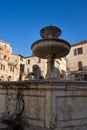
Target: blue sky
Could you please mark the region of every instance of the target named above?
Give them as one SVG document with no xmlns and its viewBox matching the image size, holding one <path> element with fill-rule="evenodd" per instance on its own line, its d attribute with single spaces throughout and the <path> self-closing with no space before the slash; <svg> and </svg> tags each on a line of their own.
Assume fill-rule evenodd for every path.
<svg viewBox="0 0 87 130">
<path fill-rule="evenodd" d="M 32 54 L 31 49 L 31 47 L 32 43 L 41 38 L 39 33 L 41 28 L 42 28 L 51 24 L 56 26 L 60 27 L 62 31 L 62 35 L 59 37 L 66 40 L 71 44 L 77 43 L 84 40 L 87 40 L 87 0 L 0 0 L 0 40 L 2 40 L 10 44 L 13 49 L 13 54 L 20 54 L 24 56 L 29 56 Z"/>
</svg>

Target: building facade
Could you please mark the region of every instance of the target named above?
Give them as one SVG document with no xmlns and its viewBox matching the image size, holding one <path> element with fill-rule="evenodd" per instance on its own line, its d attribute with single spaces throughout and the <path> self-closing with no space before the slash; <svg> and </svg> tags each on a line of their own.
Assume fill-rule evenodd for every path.
<svg viewBox="0 0 87 130">
<path fill-rule="evenodd" d="M 86 61 L 87 57 L 87 40 L 86 40 L 84 41 L 83 41 L 79 43 L 73 44 L 71 47 L 70 53 L 68 54 L 66 58 L 67 64 L 67 71 L 68 75 L 67 73 L 67 79 L 74 80 L 87 80 L 87 59 Z"/>
</svg>

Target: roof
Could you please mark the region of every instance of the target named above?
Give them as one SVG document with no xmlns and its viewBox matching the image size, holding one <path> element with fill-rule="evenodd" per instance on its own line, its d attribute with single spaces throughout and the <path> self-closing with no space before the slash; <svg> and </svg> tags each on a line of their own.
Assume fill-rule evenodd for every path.
<svg viewBox="0 0 87 130">
<path fill-rule="evenodd" d="M 82 44 L 87 44 L 87 40 L 85 40 L 78 43 L 74 44 L 72 44 L 71 47 L 75 46 L 84 45 Z"/>
<path fill-rule="evenodd" d="M 19 54 L 12 54 L 10 55 L 15 55 L 19 56 L 23 58 L 27 58 L 36 57 L 34 56 L 28 56 L 26 57 Z"/>
</svg>

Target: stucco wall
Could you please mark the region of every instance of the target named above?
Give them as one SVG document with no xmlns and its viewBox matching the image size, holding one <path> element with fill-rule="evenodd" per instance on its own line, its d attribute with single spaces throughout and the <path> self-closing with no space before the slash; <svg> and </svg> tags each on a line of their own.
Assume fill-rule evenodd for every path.
<svg viewBox="0 0 87 130">
<path fill-rule="evenodd" d="M 81 44 L 79 44 L 75 46 L 72 46 L 69 54 L 66 56 L 67 60 L 67 65 L 68 71 L 74 71 L 78 70 L 78 62 L 81 61 L 83 65 L 83 69 L 87 69 L 87 63 L 86 59 L 87 55 L 87 43 L 83 44 L 79 45 Z M 78 55 L 74 55 L 74 49 L 81 48 L 82 46 L 83 53 Z"/>
</svg>

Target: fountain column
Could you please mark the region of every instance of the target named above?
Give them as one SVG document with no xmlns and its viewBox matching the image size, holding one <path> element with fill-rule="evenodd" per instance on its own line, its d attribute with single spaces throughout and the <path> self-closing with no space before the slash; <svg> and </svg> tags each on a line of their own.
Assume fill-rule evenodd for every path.
<svg viewBox="0 0 87 130">
<path fill-rule="evenodd" d="M 54 58 L 51 57 L 53 56 L 49 56 L 47 59 L 47 71 L 45 79 L 58 79 L 57 74 L 56 76 L 55 71 L 54 62 L 55 62 Z"/>
</svg>

